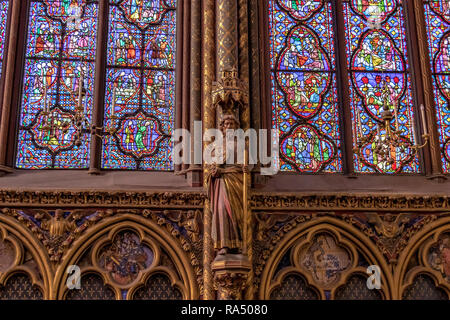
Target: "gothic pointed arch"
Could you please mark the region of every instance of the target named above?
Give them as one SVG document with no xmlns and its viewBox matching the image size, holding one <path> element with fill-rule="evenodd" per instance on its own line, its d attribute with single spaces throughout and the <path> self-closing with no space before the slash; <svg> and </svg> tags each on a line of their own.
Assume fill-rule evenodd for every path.
<svg viewBox="0 0 450 320">
<path fill-rule="evenodd" d="M 36 300 L 49 299 L 51 294 L 51 283 L 53 276 L 53 269 L 46 251 L 33 234 L 17 221 L 0 213 L 0 244 L 1 250 L 0 261 L 0 300 L 6 299 L 19 300 Z"/>
<path fill-rule="evenodd" d="M 67 297 L 66 281 L 68 276 L 65 271 L 69 265 L 80 265 L 82 277 L 86 274 L 95 274 L 100 275 L 101 283 L 115 292 L 116 299 L 132 299 L 136 298 L 147 299 L 197 299 L 199 295 L 199 289 L 196 276 L 189 257 L 175 237 L 159 225 L 148 219 L 130 214 L 125 213 L 107 219 L 94 227 L 76 241 L 66 255 L 55 276 L 55 299 L 62 299 Z"/>
<path fill-rule="evenodd" d="M 398 265 L 395 274 L 395 283 L 400 283 L 397 294 L 399 298 L 422 299 L 432 299 L 445 296 L 450 299 L 450 269 L 449 265 L 450 249 L 450 217 L 446 216 L 431 223 L 419 233 L 412 238 L 399 259 L 402 263 Z"/>
<path fill-rule="evenodd" d="M 341 292 L 345 286 L 361 287 L 360 275 L 366 274 L 366 270 L 369 265 L 376 265 L 380 267 L 383 277 L 381 292 L 377 298 L 389 299 L 392 295 L 392 281 L 387 263 L 378 248 L 362 233 L 352 226 L 330 217 L 322 217 L 300 224 L 287 233 L 280 240 L 267 260 L 262 272 L 259 293 L 259 299 L 270 299 L 275 292 L 283 291 L 292 293 L 292 276 L 303 278 L 302 292 L 319 292 L 318 299 L 334 299 L 345 296 Z M 361 300 L 367 298 L 368 293 L 361 289 L 360 294 Z"/>
</svg>

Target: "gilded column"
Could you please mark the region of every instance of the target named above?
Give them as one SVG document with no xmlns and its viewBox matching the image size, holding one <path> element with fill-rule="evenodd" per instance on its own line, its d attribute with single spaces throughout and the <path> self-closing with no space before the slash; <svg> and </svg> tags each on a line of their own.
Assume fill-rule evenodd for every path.
<svg viewBox="0 0 450 320">
<path fill-rule="evenodd" d="M 239 75 L 241 80 L 248 85 L 249 83 L 249 25 L 249 21 L 248 17 L 249 13 L 248 0 L 239 0 L 238 7 L 238 15 L 239 37 Z M 245 128 L 246 130 L 250 126 L 249 121 L 249 114 L 246 114 L 244 119 L 246 123 Z M 249 113 L 248 112 L 249 108 L 246 108 L 245 112 Z"/>
<path fill-rule="evenodd" d="M 210 129 L 215 127 L 215 115 L 212 103 L 212 88 L 215 72 L 215 31 L 214 27 L 215 19 L 214 8 L 215 10 L 215 0 L 203 0 L 202 29 L 203 35 L 202 58 L 202 95 L 203 117 L 203 126 L 204 130 Z M 211 212 L 209 206 L 209 199 L 206 199 L 204 211 L 204 217 L 203 221 L 204 227 L 203 262 L 203 300 L 213 300 L 215 296 L 213 284 L 213 276 L 211 266 L 213 259 L 213 248 L 211 236 Z M 205 167 L 204 176 L 207 177 L 207 170 Z M 208 145 L 205 143 L 204 148 Z"/>
<path fill-rule="evenodd" d="M 195 144 L 202 142 L 196 141 L 195 126 L 195 121 L 201 121 L 201 103 L 202 99 L 201 92 L 201 49 L 202 51 L 201 17 L 202 7 L 201 0 L 191 0 L 191 41 L 190 45 L 191 49 L 190 76 L 190 121 L 191 143 L 190 142 L 191 150 L 191 162 L 188 173 L 188 179 L 191 186 L 199 187 L 202 185 L 201 176 L 201 166 L 194 163 L 195 157 Z"/>
<path fill-rule="evenodd" d="M 240 76 L 241 80 L 246 84 L 245 88 L 249 88 L 250 61 L 249 48 L 249 5 L 248 0 L 239 0 L 238 6 L 239 20 L 238 18 L 239 32 L 239 54 Z M 246 253 L 249 261 L 253 262 L 253 233 L 252 235 L 253 227 L 253 216 L 250 210 L 250 205 L 247 205 L 248 214 L 246 216 L 246 231 L 245 242 Z M 247 101 L 247 105 L 241 113 L 241 125 L 244 130 L 250 129 L 251 125 L 249 101 Z M 251 269 L 247 277 L 247 287 L 245 295 L 245 300 L 252 300 L 254 296 L 254 287 L 252 284 L 254 279 L 253 274 L 253 270 Z M 251 186 L 250 178 L 246 187 L 248 191 Z"/>
<path fill-rule="evenodd" d="M 190 82 L 191 74 L 191 58 L 190 60 L 191 52 L 190 48 L 191 34 L 191 6 L 190 1 L 184 1 L 183 14 L 183 55 L 182 60 L 183 68 L 182 83 L 183 87 L 182 98 L 182 113 L 181 117 L 182 124 L 182 128 L 186 129 L 190 129 L 190 97 L 191 93 L 190 90 L 191 86 Z M 189 168 L 189 163 L 182 163 L 182 169 L 185 173 Z"/>
<path fill-rule="evenodd" d="M 217 80 L 221 80 L 223 72 L 228 71 L 238 70 L 238 25 L 237 0 L 217 0 L 216 13 L 217 43 Z"/>
</svg>

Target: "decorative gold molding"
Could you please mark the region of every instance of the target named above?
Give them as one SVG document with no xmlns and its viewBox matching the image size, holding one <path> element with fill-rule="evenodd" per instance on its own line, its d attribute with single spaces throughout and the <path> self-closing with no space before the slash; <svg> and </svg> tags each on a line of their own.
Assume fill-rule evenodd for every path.
<svg viewBox="0 0 450 320">
<path fill-rule="evenodd" d="M 450 212 L 450 196 L 444 195 L 403 195 L 332 193 L 328 194 L 296 193 L 264 193 L 252 192 L 250 203 L 252 211 L 267 212 L 283 212 L 290 211 L 294 212 L 331 211 L 386 211 L 393 212 L 397 211 L 418 212 Z M 206 191 L 194 192 L 119 192 L 97 191 L 34 191 L 0 190 L 0 207 L 19 208 L 35 207 L 46 208 L 80 208 L 85 207 L 92 208 L 113 208 L 180 209 L 184 210 L 193 209 L 203 210 L 206 196 Z"/>
<path fill-rule="evenodd" d="M 5 190 L 0 190 L 0 207 L 37 207 L 78 208 L 82 207 L 97 208 L 144 208 L 149 209 L 153 208 L 182 209 L 202 209 L 204 204 L 205 194 L 202 192 L 138 192 L 91 191 L 31 191 Z"/>
<path fill-rule="evenodd" d="M 384 211 L 393 212 L 397 211 L 418 212 L 446 212 L 450 211 L 450 197 L 445 195 L 437 195 L 429 196 L 413 195 L 357 194 L 335 193 L 331 194 L 293 193 L 258 193 L 254 192 L 251 198 L 251 206 L 253 211 L 276 212 L 297 211 L 301 212 L 309 211 L 375 211 L 379 212 Z"/>
<path fill-rule="evenodd" d="M 281 273 L 275 274 L 276 267 L 286 252 L 292 247 L 298 247 L 298 241 L 308 242 L 304 237 L 322 232 L 331 232 L 344 235 L 348 240 L 346 244 L 362 253 L 368 263 L 380 266 L 382 273 L 382 295 L 384 299 L 401 299 L 405 289 L 412 284 L 418 274 L 426 274 L 432 277 L 437 287 L 442 288 L 445 292 L 450 293 L 450 282 L 445 277 L 442 272 L 433 268 L 428 260 L 428 255 L 432 246 L 436 245 L 441 236 L 450 234 L 450 214 L 446 213 L 438 215 L 416 214 L 380 214 L 378 219 L 372 219 L 374 212 L 341 214 L 331 212 L 312 214 L 273 214 L 261 213 L 257 214 L 258 225 L 256 227 L 260 236 L 255 243 L 255 257 L 254 266 L 256 273 L 255 287 L 259 288 L 260 299 L 268 299 L 272 290 L 281 283 L 284 276 L 292 272 L 301 274 L 307 280 L 307 284 L 315 288 L 323 291 L 324 287 L 317 283 L 305 272 L 304 268 L 292 267 L 286 269 Z M 345 273 L 339 283 L 330 293 L 333 299 L 339 286 L 344 285 L 351 275 L 359 272 L 364 274 L 365 270 L 354 266 L 349 272 Z M 415 257 L 420 257 L 418 262 L 410 263 Z M 401 232 L 396 231 L 397 227 Z"/>
<path fill-rule="evenodd" d="M 122 221 L 116 221 L 97 233 L 98 238 L 91 238 L 87 240 L 91 248 L 89 255 L 92 262 L 92 266 L 85 266 L 81 268 L 81 274 L 95 273 L 101 276 L 105 285 L 113 289 L 116 293 L 117 298 L 121 296 L 120 292 L 124 289 L 128 290 L 127 298 L 131 299 L 136 290 L 145 285 L 150 276 L 158 273 L 166 275 L 170 280 L 172 285 L 181 291 L 183 299 L 194 298 L 191 294 L 190 286 L 192 283 L 187 275 L 188 268 L 181 264 L 175 253 L 173 256 L 176 269 L 162 265 L 162 248 L 170 252 L 168 246 L 169 244 L 162 240 L 163 235 L 153 236 L 151 229 L 137 222 L 122 219 Z M 151 249 L 154 255 L 151 264 L 146 269 L 139 272 L 135 279 L 127 283 L 121 284 L 115 281 L 111 273 L 104 269 L 99 262 L 100 256 L 100 250 L 114 239 L 117 234 L 125 231 L 130 231 L 138 235 L 142 242 Z M 88 248 L 84 245 L 78 246 L 77 249 L 71 250 L 71 253 L 74 264 L 83 257 L 85 251 L 80 248 Z M 57 290 L 59 295 L 57 299 L 63 299 L 66 295 L 68 291 L 65 285 L 67 274 L 62 279 L 63 281 Z"/>
<path fill-rule="evenodd" d="M 5 285 L 10 277 L 17 273 L 21 273 L 25 274 L 30 278 L 33 285 L 38 287 L 43 294 L 44 292 L 44 287 L 40 277 L 39 273 L 32 269 L 30 266 L 24 265 L 25 255 L 25 249 L 23 245 L 20 240 L 13 235 L 9 233 L 6 229 L 0 225 L 0 241 L 8 242 L 12 245 L 14 252 L 14 258 L 12 262 L 6 269 L 4 272 L 0 272 L 0 285 Z"/>
<path fill-rule="evenodd" d="M 331 229 L 340 233 L 345 230 L 350 243 L 365 252 L 370 251 L 376 258 L 367 259 L 372 263 L 382 264 L 389 286 L 383 294 L 386 299 L 400 299 L 406 287 L 411 284 L 416 274 L 423 273 L 432 274 L 438 286 L 448 291 L 449 285 L 439 272 L 431 268 L 426 262 L 423 254 L 450 225 L 450 210 L 446 210 L 449 204 L 448 196 L 413 196 L 361 195 L 341 194 L 337 195 L 277 194 L 268 195 L 260 193 L 252 196 L 253 211 L 255 216 L 253 255 L 254 287 L 268 285 L 263 275 L 274 257 L 290 246 L 286 241 L 298 233 L 310 232 L 320 224 L 319 230 Z M 192 265 L 197 293 L 182 294 L 187 297 L 200 297 L 200 292 L 205 293 L 204 286 L 204 247 L 202 212 L 198 203 L 204 203 L 204 192 L 186 193 L 183 197 L 188 203 L 183 208 L 175 197 L 182 193 L 127 193 L 132 198 L 154 204 L 147 209 L 128 208 L 124 205 L 113 209 L 109 198 L 102 198 L 104 193 L 46 192 L 15 191 L 13 196 L 7 199 L 13 206 L 4 207 L 0 216 L 0 234 L 12 235 L 32 254 L 43 278 L 36 283 L 44 291 L 44 298 L 62 298 L 55 294 L 53 280 L 56 274 L 64 275 L 63 266 L 51 257 L 56 254 L 65 264 L 68 257 L 73 257 L 73 251 L 87 241 L 94 241 L 105 227 L 128 219 L 139 221 L 140 225 L 152 224 L 160 236 L 168 234 L 171 242 L 182 250 L 188 265 Z M 41 230 L 23 212 L 42 222 L 49 220 L 44 211 L 52 212 L 61 207 L 67 212 L 84 217 L 84 213 L 89 212 L 90 221 L 77 220 L 79 226 L 68 235 L 70 245 L 62 247 L 62 252 L 51 251 L 52 247 Z M 408 263 L 419 249 L 423 262 L 412 270 L 407 269 Z M 100 207 L 107 202 L 102 208 L 86 205 L 92 199 L 104 199 L 95 205 Z M 90 199 L 76 208 L 77 201 L 87 195 Z M 126 193 L 116 193 L 112 198 L 118 199 Z M 18 199 L 26 200 L 22 208 Z M 165 204 L 156 210 L 156 203 Z M 324 208 L 339 208 L 336 210 L 324 210 Z M 196 205 L 199 209 L 185 208 Z M 142 194 L 150 195 L 149 200 Z M 65 218 L 74 217 L 66 214 Z M 164 198 L 158 199 L 161 194 Z"/>
</svg>

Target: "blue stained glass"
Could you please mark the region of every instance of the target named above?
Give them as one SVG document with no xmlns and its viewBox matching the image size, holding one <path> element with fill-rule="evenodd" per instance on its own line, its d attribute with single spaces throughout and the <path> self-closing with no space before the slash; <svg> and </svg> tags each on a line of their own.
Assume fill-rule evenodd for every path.
<svg viewBox="0 0 450 320">
<path fill-rule="evenodd" d="M 8 11 L 9 1 L 8 1 L 2 0 L 4 1 L 0 1 L 0 74 L 1 76 L 2 64 L 3 66 L 4 52 L 6 40 L 6 27 L 7 23 Z"/>
<path fill-rule="evenodd" d="M 397 123 L 406 146 L 416 144 L 413 121 L 414 117 L 413 102 L 407 52 L 407 43 L 402 0 L 348 0 L 344 3 L 344 11 L 346 35 L 346 45 L 350 82 L 350 94 L 353 122 L 354 145 L 363 137 L 377 131 L 377 124 L 382 122 L 381 113 L 383 106 L 383 90 L 388 90 L 392 103 L 391 108 L 397 106 L 397 118 L 390 124 L 394 129 Z M 389 156 L 393 162 L 379 159 L 374 151 L 375 143 L 369 143 L 363 147 L 362 161 L 355 156 L 355 166 L 357 172 L 366 173 L 419 173 L 420 169 L 418 158 L 410 147 L 402 148 L 391 148 Z M 382 129 L 379 134 L 372 135 L 384 137 L 385 133 Z"/>
<path fill-rule="evenodd" d="M 107 169 L 136 170 L 158 170 L 162 171 L 173 170 L 171 137 L 174 125 L 175 69 L 175 40 L 176 16 L 175 1 L 154 0 L 150 1 L 122 0 L 110 1 L 107 67 L 107 82 L 105 96 L 105 127 L 113 128 L 117 131 L 104 137 L 103 144 L 102 168 Z"/>
<path fill-rule="evenodd" d="M 18 138 L 16 161 L 16 167 L 23 169 L 80 169 L 88 167 L 89 157 L 91 112 L 93 101 L 95 46 L 96 42 L 98 6 L 97 1 L 81 0 L 64 1 L 52 0 L 36 1 L 32 0 L 30 4 L 27 42 Z M 83 108 L 85 123 L 79 124 L 75 119 L 76 107 Z M 82 78 L 85 98 L 79 103 L 80 86 Z"/>
<path fill-rule="evenodd" d="M 270 49 L 272 88 L 272 102 L 273 125 L 280 133 L 280 146 L 281 150 L 280 165 L 282 171 L 293 171 L 305 173 L 326 172 L 342 172 L 342 165 L 339 128 L 335 67 L 334 38 L 332 16 L 332 5 L 330 1 L 271 0 L 269 3 L 271 51 Z"/>
<path fill-rule="evenodd" d="M 429 45 L 430 56 L 432 68 L 434 93 L 437 110 L 438 129 L 439 129 L 442 154 L 443 170 L 446 173 L 450 173 L 450 2 L 445 0 L 435 0 L 431 1 L 424 1 L 426 22 Z"/>
</svg>

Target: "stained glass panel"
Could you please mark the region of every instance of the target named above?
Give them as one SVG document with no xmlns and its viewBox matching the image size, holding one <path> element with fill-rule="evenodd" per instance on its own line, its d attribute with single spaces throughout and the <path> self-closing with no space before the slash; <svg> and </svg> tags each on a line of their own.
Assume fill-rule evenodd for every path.
<svg viewBox="0 0 450 320">
<path fill-rule="evenodd" d="M 3 63 L 6 38 L 6 28 L 8 12 L 9 1 L 5 0 L 2 1 L 0 0 L 0 71 L 1 73 Z"/>
<path fill-rule="evenodd" d="M 23 169 L 79 169 L 88 167 L 90 138 L 89 130 L 91 119 L 92 97 L 93 93 L 95 49 L 97 29 L 97 1 L 81 0 L 66 1 L 62 0 L 32 0 L 30 4 L 26 53 L 17 149 L 16 166 Z M 76 119 L 77 109 L 87 116 L 81 122 Z M 79 99 L 80 94 L 86 98 Z"/>
<path fill-rule="evenodd" d="M 438 129 L 439 129 L 442 152 L 443 169 L 445 173 L 450 173 L 450 1 L 446 0 L 432 0 L 430 1 L 424 1 L 426 22 L 433 78 L 433 85 L 435 98 L 437 109 Z"/>
<path fill-rule="evenodd" d="M 117 129 L 113 135 L 107 135 L 103 142 L 102 167 L 106 169 L 139 170 L 173 170 L 171 137 L 174 125 L 175 55 L 175 42 L 176 14 L 175 1 L 152 0 L 148 1 L 126 0 L 110 1 L 107 67 L 107 76 L 105 112 L 105 127 Z"/>
<path fill-rule="evenodd" d="M 335 56 L 332 11 L 332 2 L 324 0 L 309 1 L 297 0 L 269 0 L 270 27 L 272 96 L 273 125 L 280 133 L 280 165 L 282 171 L 307 173 L 326 172 L 342 172 L 338 113 L 335 64 Z"/>
<path fill-rule="evenodd" d="M 350 95 L 353 121 L 354 145 L 363 137 L 373 134 L 373 140 L 368 142 L 362 149 L 363 160 L 359 161 L 355 154 L 355 168 L 357 172 L 366 173 L 416 173 L 420 171 L 418 159 L 411 147 L 416 141 L 413 122 L 414 114 L 410 72 L 408 62 L 406 33 L 402 0 L 345 0 L 344 5 L 344 11 L 346 35 L 346 46 L 351 87 Z M 393 114 L 398 114 L 391 123 L 392 130 L 396 129 L 397 122 L 405 148 L 393 147 L 389 150 L 387 160 L 380 160 L 374 151 L 376 147 L 375 142 L 379 139 L 384 140 L 386 133 L 384 129 L 377 132 L 377 123 L 382 123 L 383 97 L 387 94 L 391 103 L 389 107 Z"/>
</svg>

